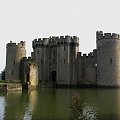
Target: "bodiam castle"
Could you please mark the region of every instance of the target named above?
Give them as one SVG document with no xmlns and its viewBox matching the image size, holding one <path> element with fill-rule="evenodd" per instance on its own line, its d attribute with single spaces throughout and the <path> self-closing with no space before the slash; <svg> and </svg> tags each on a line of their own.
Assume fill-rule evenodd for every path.
<svg viewBox="0 0 120 120">
<path fill-rule="evenodd" d="M 83 56 L 79 50 L 79 38 L 76 36 L 64 36 L 56 37 L 42 38 L 34 39 L 32 43 L 33 51 L 31 54 L 31 57 L 26 58 L 26 53 L 25 42 L 23 41 L 17 44 L 11 41 L 7 45 L 6 61 L 5 76 L 5 80 L 10 81 L 19 81 L 24 84 L 28 84 L 32 86 L 37 86 L 41 84 L 49 84 L 57 86 L 94 86 L 103 87 L 101 86 L 110 87 L 119 87 L 120 85 L 120 36 L 119 34 L 111 33 L 104 33 L 101 31 L 97 31 L 96 34 L 96 48 L 98 49 L 95 49 L 87 55 L 88 54 L 83 54 Z M 87 44 L 86 47 L 88 46 Z"/>
</svg>

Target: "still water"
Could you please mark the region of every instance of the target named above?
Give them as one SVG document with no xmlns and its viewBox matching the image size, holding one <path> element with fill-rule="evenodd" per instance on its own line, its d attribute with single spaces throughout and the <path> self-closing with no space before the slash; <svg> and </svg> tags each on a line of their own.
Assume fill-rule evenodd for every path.
<svg viewBox="0 0 120 120">
<path fill-rule="evenodd" d="M 83 112 L 85 116 L 84 120 L 120 120 L 120 89 L 92 89 L 94 88 L 88 89 L 84 88 L 74 89 L 69 88 L 65 88 L 61 89 L 42 89 L 30 91 L 18 92 L 10 93 L 12 92 L 6 93 L 0 93 L 0 120 L 68 120 L 70 116 L 71 112 L 70 106 L 71 106 L 72 97 L 75 94 L 79 95 L 80 98 L 83 106 Z"/>
</svg>

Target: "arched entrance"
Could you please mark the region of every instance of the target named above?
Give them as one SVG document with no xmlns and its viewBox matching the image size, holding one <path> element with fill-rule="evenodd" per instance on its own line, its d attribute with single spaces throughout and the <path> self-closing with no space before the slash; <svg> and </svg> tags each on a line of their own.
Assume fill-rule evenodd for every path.
<svg viewBox="0 0 120 120">
<path fill-rule="evenodd" d="M 51 76 L 52 82 L 56 83 L 56 71 L 52 71 L 51 74 Z"/>
</svg>

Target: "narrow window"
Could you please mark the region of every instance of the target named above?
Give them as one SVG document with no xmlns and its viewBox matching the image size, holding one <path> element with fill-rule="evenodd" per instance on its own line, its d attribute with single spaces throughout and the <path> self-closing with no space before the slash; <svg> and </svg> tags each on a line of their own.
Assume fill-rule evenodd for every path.
<svg viewBox="0 0 120 120">
<path fill-rule="evenodd" d="M 55 51 L 54 49 L 53 56 L 55 55 Z"/>
<path fill-rule="evenodd" d="M 64 45 L 64 52 L 66 50 Z"/>
<path fill-rule="evenodd" d="M 53 59 L 53 64 L 55 64 L 55 59 Z"/>
<path fill-rule="evenodd" d="M 43 62 L 41 59 L 41 64 Z"/>
<path fill-rule="evenodd" d="M 112 65 L 112 58 L 110 58 L 110 62 Z"/>
<path fill-rule="evenodd" d="M 37 52 L 39 55 L 39 50 Z"/>
<path fill-rule="evenodd" d="M 64 64 L 66 62 L 64 58 Z"/>
<path fill-rule="evenodd" d="M 15 64 L 15 59 L 13 64 L 14 66 Z"/>
</svg>

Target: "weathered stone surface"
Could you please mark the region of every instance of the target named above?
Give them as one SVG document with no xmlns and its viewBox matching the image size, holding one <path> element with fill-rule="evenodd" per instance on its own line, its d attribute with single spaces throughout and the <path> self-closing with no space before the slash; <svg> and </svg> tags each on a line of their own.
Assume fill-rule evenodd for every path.
<svg viewBox="0 0 120 120">
<path fill-rule="evenodd" d="M 74 37 L 68 36 L 62 36 L 58 37 L 54 37 L 39 39 L 37 40 L 36 38 L 33 42 L 33 50 L 32 55 L 33 61 L 37 63 L 38 65 L 39 76 L 39 80 L 41 83 L 48 82 L 52 82 L 58 84 L 64 84 L 68 85 L 73 84 L 77 84 L 77 80 L 76 65 L 76 61 L 79 44 L 79 40 L 78 37 L 72 36 Z"/>
<path fill-rule="evenodd" d="M 6 75 L 5 73 L 6 80 L 21 80 L 22 83 L 26 83 L 30 85 L 31 86 L 37 86 L 39 81 L 40 85 L 41 84 L 51 83 L 59 85 L 65 85 L 69 86 L 74 85 L 85 85 L 106 86 L 120 86 L 120 35 L 113 33 L 103 33 L 102 31 L 98 31 L 97 33 L 96 31 L 97 45 L 97 49 L 94 49 L 92 53 L 82 55 L 79 51 L 79 38 L 75 36 L 71 37 L 72 36 L 65 36 L 35 39 L 32 44 L 33 48 L 33 52 L 31 54 L 31 58 L 22 58 L 25 57 L 25 42 L 20 42 L 17 46 L 16 43 L 11 42 L 7 44 L 6 68 Z"/>
<path fill-rule="evenodd" d="M 78 69 L 77 67 L 78 84 L 85 84 L 90 85 L 88 84 L 96 85 L 97 79 L 96 80 L 97 74 L 97 70 L 96 72 L 97 68 L 97 65 L 96 67 L 97 63 L 97 53 L 96 48 L 93 52 L 88 54 L 89 55 L 83 54 L 83 57 L 80 52 L 79 54 L 78 52 L 77 59 L 77 63 Z"/>
<path fill-rule="evenodd" d="M 100 39 L 102 40 L 97 39 L 97 65 L 98 63 L 97 70 L 97 83 L 98 85 L 111 86 L 120 86 L 120 42 L 119 35 L 116 34 L 116 37 L 115 34 L 112 34 L 112 35 L 108 37 L 108 34 L 104 34 L 104 36 Z"/>
<path fill-rule="evenodd" d="M 25 85 L 27 82 L 28 88 L 29 86 L 33 87 L 37 87 L 38 85 L 38 68 L 37 64 L 32 61 L 30 57 L 28 59 L 25 57 L 21 60 L 20 71 L 20 78 L 23 85 L 23 86 L 27 86 Z"/>
<path fill-rule="evenodd" d="M 5 75 L 5 79 L 8 80 L 12 80 L 10 81 L 16 80 L 20 80 L 20 74 L 19 76 L 20 71 L 19 73 L 20 67 L 19 69 L 20 65 L 20 60 L 24 57 L 26 57 L 26 55 L 25 42 L 21 41 L 21 42 L 17 44 L 16 43 L 12 43 L 10 40 L 10 44 L 9 42 L 6 47 L 7 48 L 6 52 L 7 50 L 6 55 L 6 64 Z"/>
</svg>

